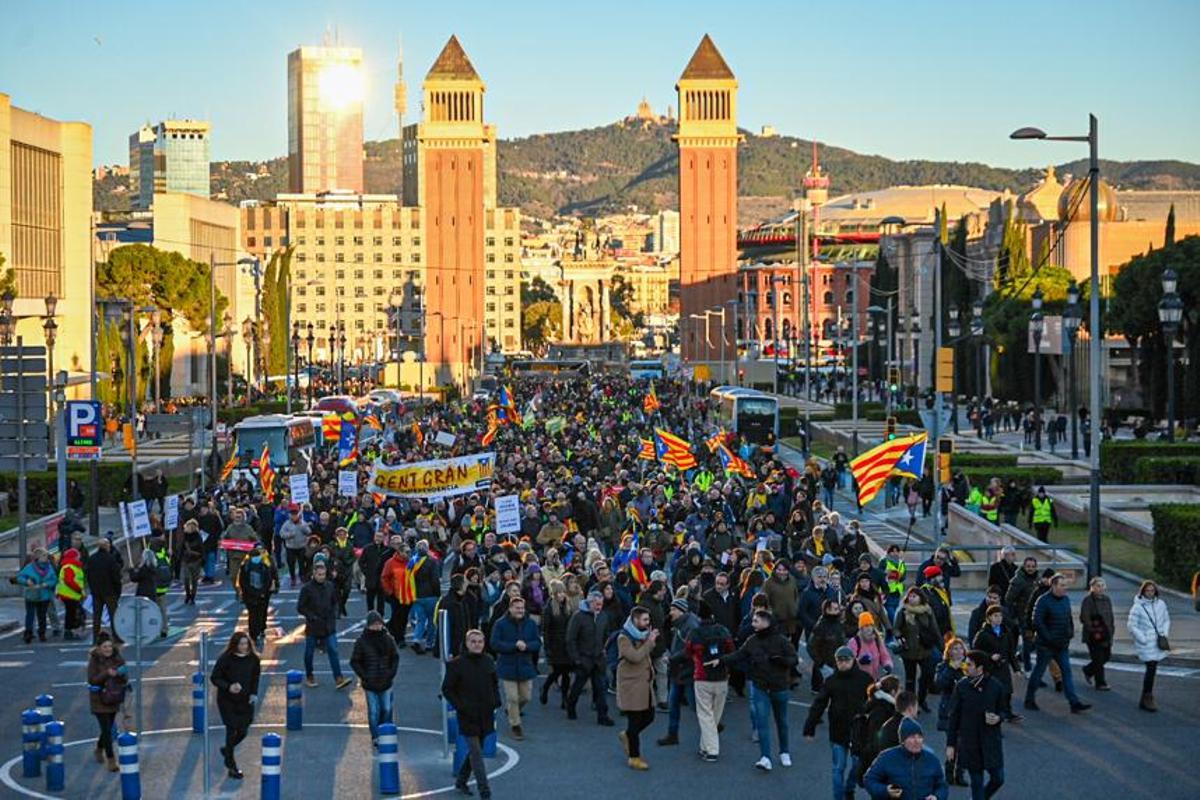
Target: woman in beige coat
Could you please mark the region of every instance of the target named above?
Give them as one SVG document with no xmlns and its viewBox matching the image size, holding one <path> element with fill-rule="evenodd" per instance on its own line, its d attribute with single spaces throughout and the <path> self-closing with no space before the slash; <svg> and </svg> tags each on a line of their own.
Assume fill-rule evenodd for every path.
<svg viewBox="0 0 1200 800">
<path fill-rule="evenodd" d="M 648 764 L 640 755 L 640 733 L 653 722 L 655 715 L 653 691 L 654 683 L 654 669 L 651 654 L 659 632 L 651 627 L 650 612 L 644 607 L 637 605 L 616 635 L 619 658 L 616 673 L 616 691 L 618 708 L 627 717 L 627 729 L 617 734 L 627 757 L 630 768 L 637 770 L 648 770 Z"/>
</svg>

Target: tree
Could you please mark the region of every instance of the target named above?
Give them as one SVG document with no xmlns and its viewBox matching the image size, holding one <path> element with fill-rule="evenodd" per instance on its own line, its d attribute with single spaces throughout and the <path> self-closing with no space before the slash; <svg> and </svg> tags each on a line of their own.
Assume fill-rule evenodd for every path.
<svg viewBox="0 0 1200 800">
<path fill-rule="evenodd" d="M 15 298 L 17 291 L 17 286 L 15 268 L 4 268 L 5 260 L 4 254 L 0 253 L 0 297 L 10 291 Z"/>
<path fill-rule="evenodd" d="M 522 283 L 521 290 L 521 303 L 524 308 L 536 302 L 557 302 L 557 296 L 552 288 L 539 276 L 535 276 L 529 283 Z"/>
<path fill-rule="evenodd" d="M 614 275 L 610 288 L 610 305 L 615 317 L 619 317 L 629 323 L 634 329 L 641 328 L 644 323 L 644 314 L 640 311 L 635 313 L 631 310 L 634 302 L 634 289 L 632 284 L 628 283 L 622 275 Z M 617 330 L 618 326 L 614 323 L 613 330 Z"/>
<path fill-rule="evenodd" d="M 1165 238 L 1165 245 L 1169 246 L 1175 243 L 1176 228 L 1175 205 L 1171 203 L 1166 223 Z"/>
<path fill-rule="evenodd" d="M 262 281 L 262 316 L 266 323 L 269 339 L 266 346 L 265 359 L 269 375 L 283 375 L 287 368 L 287 355 L 291 334 L 288 328 L 288 294 L 290 279 L 290 264 L 293 248 L 289 248 L 275 251 L 271 256 Z"/>
<path fill-rule="evenodd" d="M 278 280 L 280 251 L 275 251 L 270 258 L 260 283 L 261 299 L 261 320 L 266 324 L 260 324 L 257 329 L 256 352 L 265 366 L 267 375 L 277 375 L 281 372 L 275 369 L 273 353 L 277 331 L 277 323 L 280 308 L 284 303 L 284 297 L 278 291 Z M 270 352 L 264 346 L 265 337 L 270 343 Z"/>
<path fill-rule="evenodd" d="M 546 301 L 541 301 L 523 307 L 522 322 L 522 334 L 523 340 L 530 350 L 536 353 L 544 353 L 549 343 L 560 337 L 563 323 L 561 303 Z"/>
</svg>

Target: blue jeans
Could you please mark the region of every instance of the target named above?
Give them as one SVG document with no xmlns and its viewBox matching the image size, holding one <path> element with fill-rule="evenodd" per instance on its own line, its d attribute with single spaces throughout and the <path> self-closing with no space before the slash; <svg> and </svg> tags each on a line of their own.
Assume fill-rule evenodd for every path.
<svg viewBox="0 0 1200 800">
<path fill-rule="evenodd" d="M 1062 674 L 1064 694 L 1072 706 L 1078 705 L 1080 700 L 1074 689 L 1068 651 L 1066 647 L 1056 651 L 1040 646 L 1036 648 L 1037 655 L 1036 664 L 1028 680 L 1025 701 L 1030 702 L 1034 701 L 1037 688 L 1051 660 L 1058 664 Z"/>
<path fill-rule="evenodd" d="M 884 609 L 887 614 L 889 622 L 895 624 L 895 618 L 900 602 L 899 594 L 889 593 L 886 598 L 884 604 Z"/>
<path fill-rule="evenodd" d="M 834 488 L 826 488 L 822 487 L 822 497 L 824 505 L 829 509 L 833 509 L 834 499 Z"/>
<path fill-rule="evenodd" d="M 788 717 L 788 701 L 791 695 L 788 690 L 767 691 L 753 685 L 751 693 L 755 726 L 759 736 L 760 756 L 770 758 L 772 753 L 771 746 L 770 721 L 773 714 L 779 739 L 779 753 L 789 752 Z"/>
<path fill-rule="evenodd" d="M 427 648 L 433 648 L 436 643 L 436 622 L 434 618 L 434 612 L 438 598 L 426 597 L 417 598 L 411 609 L 415 613 L 413 639 L 414 643 L 422 642 Z"/>
<path fill-rule="evenodd" d="M 848 746 L 835 743 L 831 743 L 832 767 L 832 791 L 834 800 L 845 800 L 846 790 L 854 790 L 859 757 L 851 755 Z"/>
<path fill-rule="evenodd" d="M 372 740 L 377 740 L 379 735 L 379 725 L 392 722 L 393 708 L 393 696 L 391 690 L 376 692 L 363 689 L 367 702 L 367 711 L 368 723 Z"/>
<path fill-rule="evenodd" d="M 306 676 L 311 677 L 314 673 L 313 661 L 315 649 L 320 642 L 324 644 L 331 670 L 335 680 L 341 679 L 342 673 L 337 646 L 337 637 L 335 633 L 324 637 L 312 636 L 305 636 L 304 664 Z"/>
<path fill-rule="evenodd" d="M 36 618 L 38 633 L 44 635 L 46 630 L 47 620 L 47 614 L 50 601 L 36 601 L 24 600 L 25 614 L 25 634 L 32 635 L 34 631 L 35 619 Z"/>
<path fill-rule="evenodd" d="M 972 800 L 986 800 L 994 795 L 1004 783 L 1005 777 L 1003 767 L 992 770 L 987 770 L 988 780 L 985 786 L 983 770 L 968 772 Z"/>
<path fill-rule="evenodd" d="M 217 563 L 217 553 L 213 551 L 209 551 L 205 553 L 203 568 L 205 578 L 210 579 L 214 579 Z"/>
<path fill-rule="evenodd" d="M 686 695 L 688 702 L 692 708 L 696 708 L 695 692 L 693 683 L 680 684 L 672 682 L 669 689 L 668 698 L 668 735 L 677 735 L 679 730 L 682 704 L 682 697 Z"/>
</svg>

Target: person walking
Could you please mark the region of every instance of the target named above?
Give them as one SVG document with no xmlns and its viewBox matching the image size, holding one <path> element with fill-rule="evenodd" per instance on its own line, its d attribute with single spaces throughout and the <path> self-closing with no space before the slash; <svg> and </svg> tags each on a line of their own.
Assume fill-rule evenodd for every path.
<svg viewBox="0 0 1200 800">
<path fill-rule="evenodd" d="M 279 590 L 279 573 L 262 546 L 256 544 L 254 548 L 242 562 L 239 572 L 235 574 L 235 584 L 246 608 L 248 633 L 260 649 L 264 644 L 267 617 L 271 595 Z"/>
<path fill-rule="evenodd" d="M 302 581 L 306 570 L 306 546 L 308 538 L 312 532 L 311 526 L 302 516 L 302 510 L 298 504 L 293 503 L 288 506 L 288 516 L 280 526 L 277 536 L 282 541 L 286 554 L 286 559 L 289 577 L 289 585 L 294 588 L 297 584 L 297 574 Z"/>
<path fill-rule="evenodd" d="M 184 604 L 194 604 L 198 586 L 204 571 L 206 554 L 205 547 L 205 542 L 201 535 L 200 529 L 196 518 L 184 522 L 180 558 L 182 570 L 183 586 L 185 593 Z"/>
<path fill-rule="evenodd" d="M 407 572 L 415 590 L 414 608 L 415 612 L 413 639 L 413 650 L 419 655 L 428 650 L 433 650 L 436 643 L 436 622 L 434 612 L 440 593 L 441 567 L 439 561 L 429 553 L 429 542 L 424 539 L 417 542 L 416 549 L 407 566 Z"/>
<path fill-rule="evenodd" d="M 773 614 L 765 609 L 754 612 L 751 622 L 753 632 L 738 650 L 718 660 L 728 666 L 741 668 L 746 674 L 751 689 L 750 700 L 753 710 L 752 716 L 758 736 L 760 759 L 754 764 L 758 769 L 769 772 L 772 768 L 770 723 L 773 717 L 779 741 L 779 761 L 783 767 L 791 767 L 790 747 L 787 710 L 790 697 L 791 671 L 798 662 L 797 653 L 785 636 L 777 630 Z"/>
<path fill-rule="evenodd" d="M 337 690 L 350 685 L 352 681 L 342 674 L 337 645 L 337 622 L 339 607 L 338 589 L 327 578 L 327 568 L 323 561 L 316 561 L 312 568 L 312 579 L 303 585 L 300 591 L 297 604 L 297 612 L 305 619 L 305 640 L 304 663 L 307 687 L 314 688 L 318 686 L 313 667 L 314 652 L 319 644 L 324 645 Z"/>
<path fill-rule="evenodd" d="M 122 563 L 120 558 L 114 553 L 111 540 L 106 536 L 99 538 L 97 550 L 90 555 L 84 569 L 86 583 L 92 599 L 92 616 L 93 644 L 98 644 L 103 627 L 103 620 L 105 609 L 108 614 L 110 628 L 117 612 L 122 586 Z"/>
<path fill-rule="evenodd" d="M 571 682 L 571 662 L 566 642 L 571 613 L 564 583 L 560 580 L 550 580 L 549 585 L 549 598 L 543 612 L 542 629 L 547 663 L 551 670 L 544 680 L 539 699 L 542 705 L 547 705 L 550 688 L 557 684 L 561 695 L 560 707 L 565 710 Z"/>
<path fill-rule="evenodd" d="M 899 651 L 905 670 L 905 688 L 909 691 L 916 691 L 920 709 L 926 713 L 930 711 L 927 701 L 933 679 L 933 652 L 939 645 L 941 638 L 932 610 L 925 601 L 925 595 L 915 587 L 911 587 L 905 595 L 904 602 L 896 616 L 895 631 L 898 639 Z"/>
<path fill-rule="evenodd" d="M 1017 651 L 1017 631 L 1005 617 L 1003 608 L 998 605 L 992 605 L 986 611 L 984 624 L 977 633 L 972 644 L 976 651 L 981 652 L 988 657 L 987 670 L 991 677 L 999 683 L 1004 690 L 1001 715 L 1006 722 L 1018 722 L 1024 718 L 1013 713 L 1011 703 L 1013 691 L 1013 670 L 1020 671 L 1020 663 Z"/>
<path fill-rule="evenodd" d="M 1105 674 L 1105 665 L 1111 658 L 1113 638 L 1115 633 L 1113 609 L 1111 599 L 1106 593 L 1106 582 L 1101 576 L 1095 576 L 1088 582 L 1089 591 L 1080 604 L 1080 618 L 1083 642 L 1088 649 L 1089 663 L 1084 665 L 1082 672 L 1087 682 L 1094 685 L 1098 691 L 1110 691 Z"/>
<path fill-rule="evenodd" d="M 832 795 L 835 800 L 843 800 L 853 794 L 854 778 L 858 771 L 855 757 L 851 753 L 851 728 L 854 718 L 865 710 L 868 699 L 867 692 L 872 682 L 870 676 L 860 669 L 850 648 L 842 646 L 835 653 L 836 670 L 825 682 L 821 690 L 814 699 L 805 723 L 803 737 L 811 741 L 825 711 L 829 710 L 829 738 L 832 762 Z"/>
<path fill-rule="evenodd" d="M 86 591 L 86 579 L 79 551 L 69 547 L 63 554 L 60 561 L 55 594 L 64 604 L 64 640 L 74 640 L 79 638 L 79 631 L 83 624 L 81 603 Z"/>
<path fill-rule="evenodd" d="M 915 719 L 904 719 L 898 727 L 901 744 L 883 751 L 876 759 L 865 775 L 864 784 L 872 800 L 948 800 L 949 788 L 940 760 L 932 751 L 925 747 L 925 739 L 922 727 Z"/>
<path fill-rule="evenodd" d="M 695 703 L 700 733 L 699 751 L 701 759 L 707 762 L 717 762 L 720 750 L 719 735 L 722 716 L 728 694 L 728 669 L 719 659 L 734 652 L 734 644 L 731 632 L 722 625 L 716 622 L 711 609 L 706 602 L 700 602 L 697 615 L 699 623 L 686 638 L 685 651 L 692 665 Z M 715 665 L 710 664 L 713 660 L 719 660 Z"/>
<path fill-rule="evenodd" d="M 406 646 L 405 638 L 408 626 L 409 613 L 415 601 L 415 586 L 408 573 L 409 551 L 401 535 L 393 535 L 390 542 L 393 555 L 384 563 L 381 574 L 381 588 L 391 609 L 388 625 L 389 630 L 398 647 L 403 650 Z"/>
<path fill-rule="evenodd" d="M 684 700 L 696 707 L 693 663 L 686 651 L 687 638 L 699 624 L 699 618 L 690 611 L 687 601 L 681 598 L 672 601 L 669 607 L 669 626 L 660 627 L 660 639 L 664 638 L 661 631 L 669 631 L 670 640 L 669 657 L 664 660 L 669 671 L 668 716 L 668 730 L 666 735 L 657 740 L 659 746 L 670 746 L 679 744 L 678 734 Z M 656 659 L 655 667 L 656 671 L 661 667 Z"/>
<path fill-rule="evenodd" d="M 119 768 L 114 755 L 112 740 L 116 716 L 124 700 L 127 684 L 127 671 L 125 663 L 111 636 L 106 632 L 101 632 L 98 636 L 96 645 L 90 650 L 87 668 L 87 681 L 90 711 L 97 720 L 99 731 L 94 753 L 95 760 L 99 763 L 107 763 L 108 772 L 117 772 Z"/>
<path fill-rule="evenodd" d="M 226 726 L 225 744 L 220 749 L 229 778 L 241 780 L 244 776 L 235 761 L 235 749 L 246 737 L 253 721 L 261 671 L 261 662 L 249 635 L 242 631 L 237 631 L 231 637 L 224 651 L 218 658 L 211 673 L 210 681 L 217 689 L 217 704 L 222 723 Z"/>
<path fill-rule="evenodd" d="M 1074 634 L 1073 621 L 1065 576 L 1056 573 L 1049 581 L 1049 590 L 1036 601 L 1033 613 L 1033 625 L 1036 637 L 1037 658 L 1035 667 L 1028 680 L 1024 708 L 1036 711 L 1040 710 L 1036 703 L 1036 692 L 1045 671 L 1051 662 L 1056 663 L 1061 671 L 1064 694 L 1068 700 L 1072 714 L 1088 710 L 1092 706 L 1080 700 L 1075 692 L 1069 659 L 1069 646 Z"/>
<path fill-rule="evenodd" d="M 893 660 L 890 650 L 885 645 L 876 627 L 876 621 L 872 613 L 864 611 L 858 615 L 858 632 L 846 643 L 854 653 L 859 666 L 875 680 L 893 672 Z"/>
<path fill-rule="evenodd" d="M 441 689 L 442 696 L 455 708 L 459 734 L 468 742 L 469 753 L 455 779 L 455 788 L 464 795 L 471 795 L 468 782 L 474 773 L 480 797 L 485 800 L 491 796 L 482 750 L 482 740 L 494 731 L 494 712 L 501 706 L 498 677 L 495 664 L 490 656 L 484 652 L 485 636 L 479 629 L 470 629 L 464 636 L 465 651 L 447 662 Z"/>
<path fill-rule="evenodd" d="M 641 755 L 640 732 L 651 725 L 655 717 L 654 682 L 654 668 L 651 653 L 659 635 L 658 630 L 652 628 L 649 610 L 642 606 L 635 606 L 624 624 L 615 634 L 618 657 L 616 672 L 616 691 L 618 708 L 627 718 L 626 730 L 618 734 L 630 768 L 636 770 L 645 770 L 650 767 Z"/>
<path fill-rule="evenodd" d="M 1038 539 L 1044 542 L 1048 542 L 1049 530 L 1052 525 L 1057 527 L 1057 513 L 1053 499 L 1047 496 L 1045 486 L 1039 486 L 1036 494 L 1031 500 L 1028 512 L 1028 519 L 1033 528 Z"/>
<path fill-rule="evenodd" d="M 330 557 L 327 565 L 330 570 L 330 577 L 337 591 L 339 603 L 339 616 L 345 617 L 348 613 L 347 605 L 354 580 L 354 571 L 357 561 L 354 542 L 349 538 L 349 530 L 344 527 L 338 527 L 335 532 L 333 541 L 329 543 Z"/>
<path fill-rule="evenodd" d="M 537 661 L 541 646 L 541 639 L 537 624 L 526 615 L 526 600 L 518 595 L 510 600 L 507 612 L 493 626 L 491 632 L 491 649 L 498 654 L 496 669 L 503 686 L 507 717 L 512 737 L 518 741 L 524 739 L 521 717 L 524 707 L 531 700 L 533 679 L 538 675 Z"/>
<path fill-rule="evenodd" d="M 32 643 L 36 618 L 38 641 L 46 642 L 47 612 L 58 582 L 57 574 L 46 549 L 39 547 L 34 549 L 32 558 L 16 575 L 13 582 L 23 587 L 23 595 L 25 611 L 25 626 L 23 639 L 26 644 Z"/>
<path fill-rule="evenodd" d="M 392 554 L 391 546 L 385 543 L 385 534 L 382 528 L 374 532 L 372 542 L 363 549 L 358 559 L 359 570 L 362 574 L 367 606 L 368 610 L 374 610 L 382 614 L 386 606 L 386 596 L 382 589 L 382 574 L 383 566 Z"/>
<path fill-rule="evenodd" d="M 392 687 L 399 663 L 399 651 L 394 640 L 385 627 L 382 615 L 372 608 L 366 615 L 364 631 L 355 642 L 350 661 L 350 666 L 358 678 L 367 702 L 368 724 L 373 748 L 378 748 L 379 725 L 393 721 L 393 700 Z"/>
<path fill-rule="evenodd" d="M 577 719 L 576 705 L 585 683 L 591 683 L 592 700 L 597 714 L 597 723 L 602 726 L 613 726 L 614 722 L 609 715 L 606 697 L 607 682 L 605 646 L 608 639 L 610 625 L 608 614 L 604 610 L 604 598 L 600 591 L 592 590 L 568 622 L 566 645 L 575 673 L 566 703 L 568 720 Z"/>
<path fill-rule="evenodd" d="M 155 590 L 154 599 L 161 613 L 161 619 L 160 638 L 166 638 L 169 629 L 168 624 L 167 594 L 170 588 L 173 577 L 170 558 L 165 541 L 160 538 L 151 538 L 149 552 L 153 555 L 154 585 Z"/>
<path fill-rule="evenodd" d="M 989 654 L 979 650 L 968 651 L 965 661 L 966 677 L 955 685 L 951 697 L 947 733 L 946 759 L 965 771 L 969 777 L 972 800 L 985 800 L 996 794 L 1004 783 L 1003 754 L 1001 730 L 1005 704 L 1005 688 L 987 673 L 992 660 Z M 985 770 L 988 776 L 986 786 L 983 779 Z"/>
<path fill-rule="evenodd" d="M 1160 597 L 1156 582 L 1143 580 L 1129 612 L 1127 626 L 1133 639 L 1138 658 L 1146 665 L 1139 708 L 1149 712 L 1156 712 L 1157 708 L 1153 693 L 1158 664 L 1169 655 L 1170 616 L 1166 602 Z"/>
</svg>

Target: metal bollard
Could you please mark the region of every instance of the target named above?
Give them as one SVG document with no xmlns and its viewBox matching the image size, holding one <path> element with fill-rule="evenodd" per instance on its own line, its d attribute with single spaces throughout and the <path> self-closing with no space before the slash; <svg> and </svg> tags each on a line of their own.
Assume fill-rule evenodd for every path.
<svg viewBox="0 0 1200 800">
<path fill-rule="evenodd" d="M 60 721 L 52 721 L 45 726 L 45 736 L 44 755 L 47 762 L 45 775 L 47 791 L 63 791 L 65 783 L 64 762 L 63 758 L 64 748 L 64 723 Z"/>
<path fill-rule="evenodd" d="M 289 731 L 298 731 L 303 729 L 303 699 L 302 682 L 305 675 L 299 670 L 289 670 L 286 675 L 286 726 Z"/>
<path fill-rule="evenodd" d="M 378 745 L 379 775 L 379 789 L 382 796 L 395 796 L 401 793 L 398 759 L 398 739 L 396 726 L 391 723 L 385 723 L 379 726 Z"/>
<path fill-rule="evenodd" d="M 193 687 L 192 692 L 192 733 L 201 734 L 205 733 L 206 717 L 206 687 L 204 674 L 198 671 L 192 674 Z"/>
<path fill-rule="evenodd" d="M 41 757 L 40 753 L 41 743 L 40 727 L 41 723 L 40 713 L 35 709 L 27 709 L 21 713 L 22 729 L 22 777 L 27 778 L 35 778 L 41 775 Z"/>
<path fill-rule="evenodd" d="M 125 732 L 118 737 L 118 760 L 120 772 L 121 790 L 121 800 L 141 800 L 142 796 L 138 755 L 138 735 L 130 732 Z"/>
<path fill-rule="evenodd" d="M 260 794 L 261 800 L 280 800 L 281 794 L 281 756 L 282 738 L 276 733 L 267 733 L 262 738 L 261 790 Z"/>
<path fill-rule="evenodd" d="M 47 694 L 40 694 L 35 699 L 35 707 L 40 716 L 39 727 L 40 742 L 43 748 L 45 744 L 45 726 L 54 721 L 54 696 Z M 39 757 L 44 757 L 44 753 L 39 753 Z"/>
</svg>

